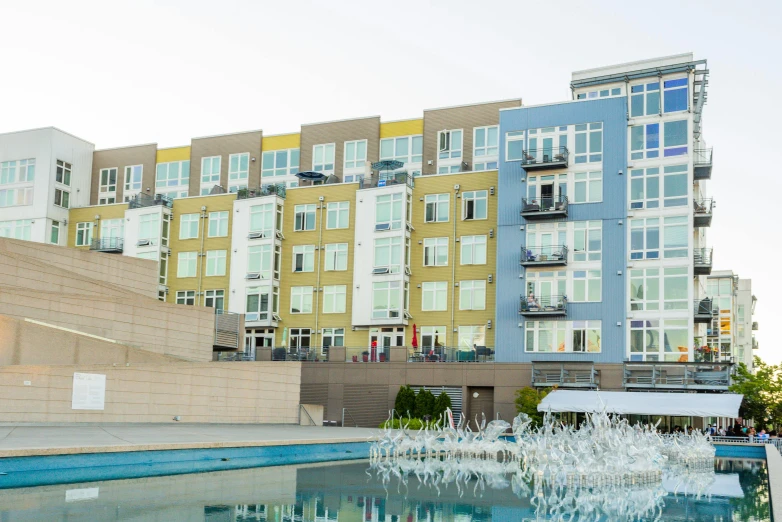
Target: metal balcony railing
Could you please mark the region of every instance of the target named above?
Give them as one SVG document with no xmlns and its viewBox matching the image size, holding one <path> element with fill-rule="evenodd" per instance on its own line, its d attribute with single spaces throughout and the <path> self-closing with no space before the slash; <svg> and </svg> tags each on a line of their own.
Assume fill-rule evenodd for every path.
<svg viewBox="0 0 782 522">
<path fill-rule="evenodd" d="M 692 389 L 726 391 L 730 385 L 732 363 L 720 363 L 698 362 L 694 363 L 660 362 L 625 362 L 623 383 L 625 388 L 634 389 Z M 693 400 L 697 400 L 697 395 L 693 395 Z"/>
<path fill-rule="evenodd" d="M 165 195 L 157 194 L 154 197 L 147 194 L 140 193 L 130 199 L 128 208 L 131 209 L 141 208 L 153 206 L 163 206 L 171 209 L 173 205 L 173 200 Z"/>
<path fill-rule="evenodd" d="M 394 185 L 406 185 L 412 188 L 414 187 L 414 177 L 404 170 L 399 172 L 389 172 L 373 173 L 372 175 L 359 178 L 359 189 L 382 187 Z"/>
<path fill-rule="evenodd" d="M 321 353 L 321 347 L 288 347 L 280 346 L 272 349 L 272 361 L 299 361 L 303 362 L 307 361 L 312 362 L 324 362 L 328 361 L 328 355 Z"/>
<path fill-rule="evenodd" d="M 124 244 L 124 239 L 119 237 L 110 237 L 106 238 L 101 238 L 93 239 L 90 246 L 90 250 L 102 252 L 106 252 L 119 253 L 123 252 Z"/>
<path fill-rule="evenodd" d="M 707 180 L 711 179 L 713 150 L 710 146 L 709 148 L 696 148 L 693 152 L 694 176 L 694 180 Z"/>
<path fill-rule="evenodd" d="M 694 223 L 694 227 L 710 227 L 712 219 L 713 199 L 709 198 L 702 199 L 693 199 Z"/>
<path fill-rule="evenodd" d="M 556 386 L 564 388 L 597 388 L 600 384 L 600 371 L 595 369 L 593 362 L 566 362 L 532 361 L 532 385 L 538 387 L 547 387 Z"/>
<path fill-rule="evenodd" d="M 563 295 L 562 296 L 556 295 L 538 296 L 530 295 L 520 296 L 520 303 L 519 314 L 526 316 L 563 316 L 567 315 L 567 297 Z"/>
<path fill-rule="evenodd" d="M 274 195 L 284 199 L 286 198 L 286 187 L 284 183 L 277 184 L 267 184 L 255 189 L 241 189 L 237 191 L 237 200 L 246 199 L 258 197 L 262 197 Z"/>
<path fill-rule="evenodd" d="M 537 198 L 522 198 L 522 206 L 521 215 L 529 220 L 536 219 L 544 219 L 550 217 L 566 217 L 568 210 L 568 197 L 564 195 L 547 197 Z"/>
<path fill-rule="evenodd" d="M 563 245 L 549 245 L 551 246 L 521 247 L 521 259 L 520 264 L 523 266 L 563 266 L 567 265 L 568 247 Z"/>
<path fill-rule="evenodd" d="M 567 147 L 563 146 L 553 147 L 522 150 L 522 159 L 521 163 L 525 170 L 557 168 L 562 167 L 567 167 L 568 163 L 569 153 Z"/>
<path fill-rule="evenodd" d="M 446 362 L 450 363 L 471 362 L 494 362 L 494 347 L 480 346 L 477 345 L 472 347 L 464 346 L 453 347 L 435 346 L 408 347 L 408 362 Z"/>
<path fill-rule="evenodd" d="M 713 248 L 698 248 L 694 250 L 694 275 L 707 275 L 711 274 L 713 261 Z"/>
<path fill-rule="evenodd" d="M 694 302 L 694 319 L 695 323 L 710 323 L 714 314 L 712 299 L 708 298 L 696 299 Z"/>
<path fill-rule="evenodd" d="M 345 347 L 346 362 L 388 362 L 390 359 L 390 353 L 391 347 L 387 346 L 379 346 L 373 347 L 361 346 Z"/>
</svg>

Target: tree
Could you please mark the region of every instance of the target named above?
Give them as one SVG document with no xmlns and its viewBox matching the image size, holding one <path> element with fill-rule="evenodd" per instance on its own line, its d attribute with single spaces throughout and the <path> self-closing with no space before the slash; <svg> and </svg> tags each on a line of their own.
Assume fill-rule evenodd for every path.
<svg viewBox="0 0 782 522">
<path fill-rule="evenodd" d="M 532 426 L 537 427 L 541 425 L 543 420 L 543 413 L 537 412 L 537 407 L 544 397 L 553 390 L 550 389 L 540 390 L 530 387 L 526 387 L 517 390 L 515 402 L 517 413 L 524 413 L 528 415 L 532 421 Z"/>
<path fill-rule="evenodd" d="M 433 421 L 438 422 L 442 416 L 448 408 L 452 408 L 452 403 L 450 397 L 443 391 L 436 399 L 434 405 L 432 414 L 433 416 Z"/>
<path fill-rule="evenodd" d="M 409 385 L 401 386 L 395 400 L 395 413 L 397 417 L 402 416 L 408 417 L 408 413 L 412 417 L 415 413 L 415 406 L 416 398 L 415 393 Z"/>
<path fill-rule="evenodd" d="M 435 401 L 434 395 L 430 391 L 423 389 L 418 392 L 415 398 L 415 417 L 423 419 L 425 415 L 432 415 Z"/>
<path fill-rule="evenodd" d="M 744 395 L 739 413 L 744 418 L 754 420 L 757 429 L 765 428 L 771 425 L 776 429 L 782 424 L 782 365 L 770 365 L 762 361 L 759 357 L 755 356 L 753 372 L 749 371 L 745 364 L 740 363 L 732 379 L 730 391 Z"/>
</svg>

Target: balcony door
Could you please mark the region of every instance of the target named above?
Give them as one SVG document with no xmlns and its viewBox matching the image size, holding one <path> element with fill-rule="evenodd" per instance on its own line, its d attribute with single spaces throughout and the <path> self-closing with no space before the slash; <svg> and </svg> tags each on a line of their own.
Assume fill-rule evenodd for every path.
<svg viewBox="0 0 782 522">
<path fill-rule="evenodd" d="M 390 352 L 390 347 L 405 347 L 404 332 L 404 328 L 394 327 L 387 327 L 385 328 L 374 328 L 370 330 L 370 354 L 371 360 L 376 362 L 383 358 L 387 357 Z M 378 348 L 375 350 L 371 349 L 374 347 Z"/>
</svg>

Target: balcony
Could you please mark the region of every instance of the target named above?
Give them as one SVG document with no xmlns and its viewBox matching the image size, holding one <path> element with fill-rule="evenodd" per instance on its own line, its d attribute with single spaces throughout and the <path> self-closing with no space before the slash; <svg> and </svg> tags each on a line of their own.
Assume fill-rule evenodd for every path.
<svg viewBox="0 0 782 522">
<path fill-rule="evenodd" d="M 522 205 L 521 216 L 528 220 L 539 220 L 553 218 L 566 218 L 568 214 L 568 197 L 563 195 L 561 196 L 534 198 L 522 198 Z"/>
<path fill-rule="evenodd" d="M 272 349 L 272 361 L 298 361 L 323 362 L 328 361 L 328 355 L 321 354 L 321 349 L 318 347 L 276 347 Z"/>
<path fill-rule="evenodd" d="M 567 316 L 567 297 L 554 295 L 537 297 L 532 295 L 526 296 L 522 295 L 520 298 L 520 304 L 519 313 L 525 317 L 546 316 Z"/>
<path fill-rule="evenodd" d="M 264 185 L 256 189 L 241 189 L 237 191 L 237 200 L 247 199 L 259 197 L 273 196 L 277 196 L 283 199 L 286 199 L 286 188 L 284 183 L 278 184 L 270 184 Z"/>
<path fill-rule="evenodd" d="M 417 348 L 411 347 L 408 350 L 408 362 L 445 363 L 484 362 L 494 362 L 494 347 L 478 346 L 471 348 L 465 346 L 453 347 L 435 346 L 433 347 L 421 347 Z"/>
<path fill-rule="evenodd" d="M 712 299 L 708 298 L 698 299 L 694 301 L 694 323 L 709 323 L 712 321 L 714 312 L 713 307 Z"/>
<path fill-rule="evenodd" d="M 521 164 L 524 169 L 528 171 L 533 170 L 541 170 L 559 168 L 566 168 L 568 165 L 568 152 L 567 147 L 563 146 L 555 147 L 532 149 L 523 150 Z"/>
<path fill-rule="evenodd" d="M 755 350 L 759 349 L 759 344 L 756 338 L 753 335 L 752 340 L 752 349 Z"/>
<path fill-rule="evenodd" d="M 712 270 L 712 248 L 696 248 L 694 252 L 694 275 L 710 275 Z"/>
<path fill-rule="evenodd" d="M 668 363 L 654 362 L 624 362 L 623 386 L 627 389 L 697 390 L 720 391 L 727 391 L 730 385 L 731 363 L 682 363 L 672 362 Z M 697 396 L 693 396 L 693 400 L 697 400 Z"/>
<path fill-rule="evenodd" d="M 712 219 L 713 200 L 710 198 L 705 199 L 697 199 L 693 201 L 694 209 L 694 227 L 710 227 Z"/>
<path fill-rule="evenodd" d="M 391 347 L 381 346 L 372 347 L 362 346 L 357 347 L 345 347 L 345 362 L 355 362 L 378 363 L 382 363 L 390 361 L 390 357 Z"/>
<path fill-rule="evenodd" d="M 128 208 L 131 209 L 142 208 L 154 206 L 164 206 L 162 207 L 172 208 L 173 204 L 173 200 L 170 198 L 161 194 L 157 194 L 153 197 L 147 194 L 140 193 L 130 199 Z"/>
<path fill-rule="evenodd" d="M 757 331 L 758 329 L 758 323 L 759 322 L 756 321 L 752 322 L 751 329 L 753 331 Z"/>
<path fill-rule="evenodd" d="M 694 181 L 711 180 L 712 164 L 712 148 L 705 148 L 701 149 L 694 149 L 693 153 L 694 173 Z"/>
<path fill-rule="evenodd" d="M 391 172 L 373 173 L 371 176 L 359 178 L 359 189 L 383 187 L 395 185 L 406 185 L 412 189 L 414 186 L 414 177 L 405 171 L 400 172 Z"/>
<path fill-rule="evenodd" d="M 560 388 L 580 388 L 595 389 L 599 387 L 600 383 L 600 371 L 594 368 L 594 363 L 590 362 L 564 362 L 532 361 L 532 385 L 535 387 L 548 387 L 557 386 Z"/>
<path fill-rule="evenodd" d="M 117 237 L 110 237 L 108 238 L 103 238 L 93 239 L 89 250 L 100 252 L 109 253 L 122 253 L 124 246 L 124 239 Z"/>
<path fill-rule="evenodd" d="M 520 265 L 527 267 L 567 266 L 568 247 L 563 245 L 554 245 L 552 246 L 530 247 L 521 246 L 521 258 Z"/>
</svg>

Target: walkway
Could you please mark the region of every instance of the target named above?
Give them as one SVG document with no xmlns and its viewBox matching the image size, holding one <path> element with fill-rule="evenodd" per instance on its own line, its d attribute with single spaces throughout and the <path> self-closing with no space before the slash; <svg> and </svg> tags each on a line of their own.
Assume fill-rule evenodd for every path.
<svg viewBox="0 0 782 522">
<path fill-rule="evenodd" d="M 0 423 L 0 458 L 39 455 L 52 455 L 181 449 L 271 446 L 283 445 L 352 442 L 363 442 L 378 433 L 378 429 L 362 428 L 348 428 L 284 425 L 188 424 L 22 424 Z"/>
</svg>

